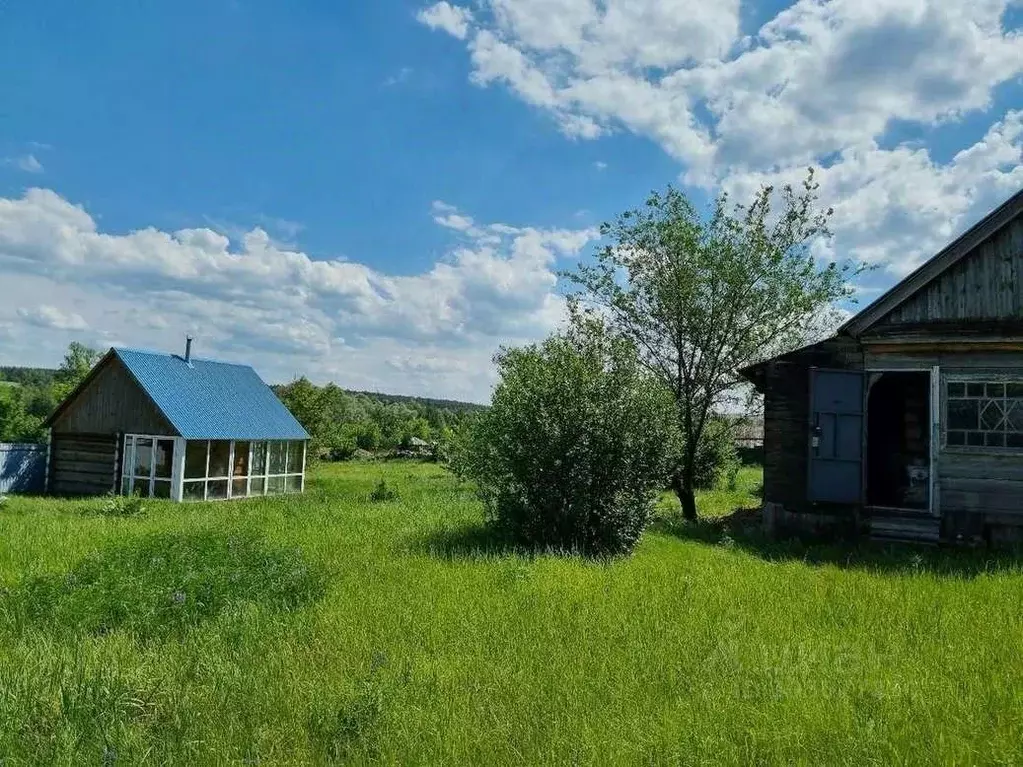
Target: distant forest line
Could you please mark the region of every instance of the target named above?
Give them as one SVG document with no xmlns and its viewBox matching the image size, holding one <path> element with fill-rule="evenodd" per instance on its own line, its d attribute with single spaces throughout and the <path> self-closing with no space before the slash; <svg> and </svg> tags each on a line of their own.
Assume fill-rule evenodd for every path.
<svg viewBox="0 0 1023 767">
<path fill-rule="evenodd" d="M 416 439 L 435 444 L 449 441 L 455 431 L 475 413 L 485 409 L 484 405 L 445 399 L 347 390 L 332 384 L 317 386 L 303 377 L 286 384 L 275 384 L 270 387 L 311 435 L 314 455 L 338 459 L 350 457 L 359 450 L 373 452 L 407 447 Z M 15 366 L 0 367 L 0 442 L 35 442 L 46 440 L 42 422 L 85 375 L 99 357 L 99 353 L 80 345 L 72 345 L 62 367 L 58 369 Z"/>
</svg>

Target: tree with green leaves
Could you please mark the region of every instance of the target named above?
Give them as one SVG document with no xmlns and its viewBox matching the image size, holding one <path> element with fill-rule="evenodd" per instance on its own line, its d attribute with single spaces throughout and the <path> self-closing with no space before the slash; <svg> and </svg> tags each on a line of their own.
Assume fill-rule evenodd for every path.
<svg viewBox="0 0 1023 767">
<path fill-rule="evenodd" d="M 454 470 L 463 477 L 475 480 L 491 521 L 513 540 L 530 546 L 580 551 L 589 554 L 618 554 L 630 552 L 649 521 L 664 474 L 665 447 L 674 435 L 672 402 L 663 389 L 641 366 L 630 341 L 609 335 L 598 322 L 588 322 L 533 346 L 502 350 L 495 359 L 500 375 L 490 409 L 478 415 L 464 445 L 457 445 Z"/>
<path fill-rule="evenodd" d="M 17 385 L 2 383 L 0 387 L 0 442 L 30 443 L 42 441 L 45 437 L 42 424 L 43 416 L 31 413 L 29 399 L 32 395 L 31 391 Z"/>
<path fill-rule="evenodd" d="M 833 211 L 818 206 L 818 187 L 811 168 L 800 189 L 762 187 L 748 204 L 733 204 L 724 193 L 717 198 L 709 216 L 703 218 L 682 190 L 669 186 L 665 194 L 653 193 L 642 209 L 627 211 L 601 230 L 610 241 L 593 262 L 566 275 L 578 289 L 569 302 L 577 319 L 593 313 L 605 318 L 613 332 L 633 343 L 645 365 L 673 396 L 682 445 L 670 478 L 686 519 L 697 519 L 695 492 L 699 449 L 710 418 L 743 388 L 739 368 L 802 344 L 817 331 L 836 301 L 851 297 L 850 281 L 863 266 L 820 259 L 813 245 L 829 234 L 827 223 Z"/>
<path fill-rule="evenodd" d="M 75 341 L 70 343 L 60 366 L 54 377 L 54 394 L 58 402 L 67 397 L 89 373 L 102 356 L 99 351 L 79 342 Z"/>
</svg>

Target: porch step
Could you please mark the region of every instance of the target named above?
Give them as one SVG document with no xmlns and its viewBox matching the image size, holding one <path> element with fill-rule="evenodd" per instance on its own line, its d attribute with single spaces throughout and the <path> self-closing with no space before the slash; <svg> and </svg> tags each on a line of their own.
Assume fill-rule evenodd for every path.
<svg viewBox="0 0 1023 767">
<path fill-rule="evenodd" d="M 940 519 L 927 515 L 902 511 L 892 512 L 887 511 L 883 513 L 874 512 L 869 519 L 870 527 L 870 539 L 879 541 L 916 543 L 938 545 L 940 534 Z"/>
</svg>

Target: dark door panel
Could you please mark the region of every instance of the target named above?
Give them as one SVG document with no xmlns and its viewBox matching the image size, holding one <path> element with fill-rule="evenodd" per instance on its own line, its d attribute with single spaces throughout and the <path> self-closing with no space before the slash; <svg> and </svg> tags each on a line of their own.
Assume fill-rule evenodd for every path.
<svg viewBox="0 0 1023 767">
<path fill-rule="evenodd" d="M 810 390 L 811 394 L 810 453 L 808 499 L 813 502 L 858 503 L 862 500 L 862 456 L 864 377 L 861 372 L 835 370 L 811 369 Z"/>
</svg>

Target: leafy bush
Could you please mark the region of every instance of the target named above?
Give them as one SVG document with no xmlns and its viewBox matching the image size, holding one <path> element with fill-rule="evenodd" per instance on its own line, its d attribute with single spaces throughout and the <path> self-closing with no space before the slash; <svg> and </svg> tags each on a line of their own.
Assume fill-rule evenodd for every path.
<svg viewBox="0 0 1023 767">
<path fill-rule="evenodd" d="M 737 480 L 740 463 L 731 427 L 724 418 L 710 418 L 706 425 L 696 452 L 695 487 L 702 490 L 713 489 L 724 481 L 731 485 Z"/>
<path fill-rule="evenodd" d="M 397 499 L 398 495 L 397 490 L 381 478 L 370 495 L 370 500 L 378 502 L 384 502 Z"/>
<path fill-rule="evenodd" d="M 574 550 L 590 554 L 614 554 L 630 552 L 649 521 L 658 485 L 663 478 L 672 440 L 672 407 L 662 388 L 652 382 L 641 367 L 631 345 L 608 336 L 598 324 L 590 323 L 567 334 L 554 336 L 542 344 L 502 351 L 495 360 L 502 375 L 489 410 L 481 414 L 460 445 L 454 447 L 453 471 L 476 481 L 491 521 L 514 540 L 530 546 Z"/>
<path fill-rule="evenodd" d="M 110 493 L 105 498 L 102 505 L 99 508 L 98 513 L 105 516 L 124 517 L 138 516 L 144 514 L 145 508 L 142 497 L 137 495 L 126 496 Z"/>
<path fill-rule="evenodd" d="M 448 429 L 440 449 L 441 459 L 447 469 L 458 479 L 462 481 L 468 481 L 477 476 L 477 470 L 473 468 L 482 452 L 477 446 L 478 437 L 476 432 L 480 427 L 482 414 L 472 414 L 463 421 L 457 428 Z"/>
</svg>

